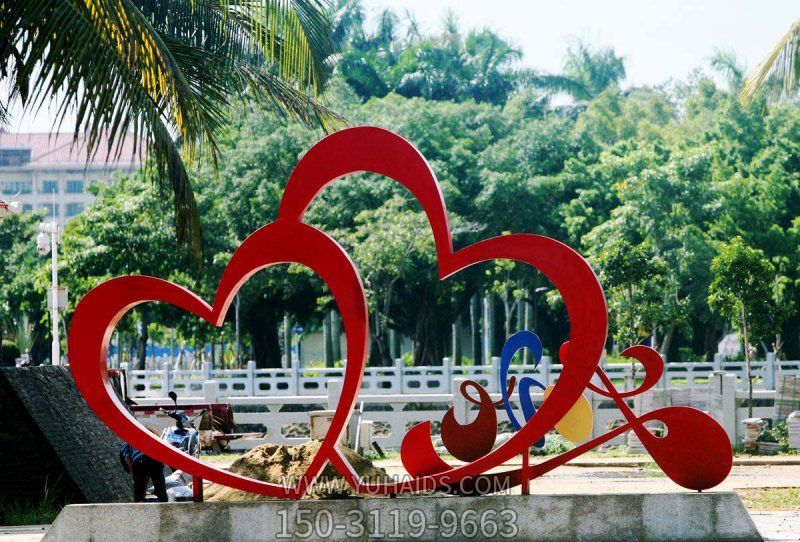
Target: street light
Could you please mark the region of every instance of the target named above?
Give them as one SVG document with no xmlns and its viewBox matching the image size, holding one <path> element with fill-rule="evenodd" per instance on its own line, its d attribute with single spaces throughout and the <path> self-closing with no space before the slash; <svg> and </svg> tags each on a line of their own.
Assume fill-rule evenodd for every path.
<svg viewBox="0 0 800 542">
<path fill-rule="evenodd" d="M 44 222 L 39 225 L 40 232 L 37 238 L 37 252 L 43 256 L 51 255 L 51 285 L 47 297 L 47 306 L 51 313 L 52 334 L 51 355 L 51 364 L 60 365 L 59 318 L 59 310 L 65 310 L 67 305 L 67 293 L 66 288 L 58 288 L 58 245 L 60 241 L 60 229 L 57 223 L 55 213 L 55 205 L 53 205 L 53 216 L 51 222 Z"/>
</svg>

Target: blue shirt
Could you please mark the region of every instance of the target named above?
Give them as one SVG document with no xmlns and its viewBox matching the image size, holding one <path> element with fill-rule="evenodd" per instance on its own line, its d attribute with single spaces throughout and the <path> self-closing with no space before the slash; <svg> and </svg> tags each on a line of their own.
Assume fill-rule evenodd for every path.
<svg viewBox="0 0 800 542">
<path fill-rule="evenodd" d="M 132 463 L 145 456 L 144 454 L 126 443 L 122 445 L 120 450 L 120 454 L 123 459 Z"/>
</svg>

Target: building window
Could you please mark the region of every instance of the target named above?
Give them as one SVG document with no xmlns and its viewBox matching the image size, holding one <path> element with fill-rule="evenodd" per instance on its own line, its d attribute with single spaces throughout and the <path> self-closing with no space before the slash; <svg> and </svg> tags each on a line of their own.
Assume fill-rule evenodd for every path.
<svg viewBox="0 0 800 542">
<path fill-rule="evenodd" d="M 4 148 L 0 150 L 0 166 L 20 166 L 29 162 L 31 155 L 31 148 Z"/>
<path fill-rule="evenodd" d="M 3 194 L 9 195 L 13 195 L 18 193 L 23 194 L 28 194 L 32 193 L 32 181 L 5 181 L 3 184 Z"/>
<path fill-rule="evenodd" d="M 59 193 L 58 181 L 54 180 L 45 180 L 42 184 L 42 188 L 41 193 L 48 194 Z"/>
<path fill-rule="evenodd" d="M 79 214 L 83 211 L 83 204 L 79 203 L 70 203 L 66 205 L 66 217 L 73 217 Z"/>
<path fill-rule="evenodd" d="M 33 206 L 30 204 L 23 204 L 22 211 L 25 212 L 29 212 L 33 210 Z"/>
<path fill-rule="evenodd" d="M 84 180 L 67 180 L 67 187 L 66 192 L 71 194 L 84 193 Z"/>
<path fill-rule="evenodd" d="M 42 204 L 39 208 L 45 211 L 45 217 L 53 217 L 53 204 Z M 55 204 L 55 215 L 57 218 L 60 214 L 60 208 L 59 204 Z"/>
</svg>

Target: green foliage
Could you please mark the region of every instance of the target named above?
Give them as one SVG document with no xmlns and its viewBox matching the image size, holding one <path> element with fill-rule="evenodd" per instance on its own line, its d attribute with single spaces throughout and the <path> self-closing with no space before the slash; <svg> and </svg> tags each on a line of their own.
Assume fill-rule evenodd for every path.
<svg viewBox="0 0 800 542">
<path fill-rule="evenodd" d="M 518 85 L 519 75 L 513 67 L 523 54 L 489 29 L 471 30 L 464 37 L 460 32 L 457 19 L 452 12 L 447 16 L 440 35 L 422 36 L 413 17 L 406 22 L 403 34 L 400 19 L 393 11 L 386 9 L 378 14 L 376 27 L 372 35 L 366 31 L 364 9 L 359 1 L 343 1 L 334 12 L 334 36 L 342 52 L 342 59 L 337 66 L 337 71 L 363 100 L 375 97 L 383 97 L 392 92 L 408 97 L 461 102 L 469 100 L 495 104 L 504 103 Z"/>
<path fill-rule="evenodd" d="M 714 258 L 711 267 L 713 278 L 709 291 L 709 304 L 712 310 L 726 317 L 738 329 L 744 334 L 746 347 L 750 345 L 749 337 L 761 337 L 775 332 L 780 327 L 780 316 L 776 310 L 772 287 L 775 270 L 762 251 L 746 246 L 740 237 L 736 237 L 722 247 L 718 256 Z"/>
<path fill-rule="evenodd" d="M 190 2 L 141 0 L 122 2 L 99 0 L 89 3 L 76 0 L 44 0 L 35 2 L 4 3 L 0 9 L 0 64 L 12 98 L 19 98 L 31 111 L 54 100 L 58 127 L 68 114 L 76 114 L 74 135 L 85 132 L 87 149 L 93 154 L 108 146 L 108 158 L 117 157 L 127 143 L 123 134 L 132 132 L 138 152 L 148 149 L 155 160 L 161 185 L 172 190 L 178 238 L 190 244 L 196 256 L 200 250 L 200 219 L 185 162 L 193 160 L 197 149 L 206 148 L 216 158 L 216 136 L 227 120 L 227 105 L 234 100 L 250 101 L 310 123 L 333 126 L 338 117 L 316 101 L 328 74 L 326 63 L 333 52 L 330 40 L 330 24 L 324 4 L 316 0 L 254 2 L 199 0 Z"/>
<path fill-rule="evenodd" d="M 19 348 L 16 343 L 5 340 L 4 339 L 0 348 L 0 366 L 9 366 L 13 367 L 15 364 L 15 360 L 20 357 L 21 353 Z"/>
<path fill-rule="evenodd" d="M 560 239 L 588 256 L 605 288 L 614 350 L 646 340 L 671 359 L 708 358 L 731 323 L 741 329 L 741 307 L 745 307 L 749 344 L 790 356 L 800 355 L 796 306 L 800 289 L 800 109 L 794 105 L 770 106 L 761 97 L 742 104 L 735 95 L 740 68 L 730 53 L 715 54 L 711 68 L 726 77 L 728 88 L 721 89 L 702 70 L 671 86 L 618 88 L 625 75 L 624 64 L 614 51 L 577 43 L 570 48 L 562 73 L 550 75 L 517 66 L 519 51 L 489 30 L 462 31 L 451 14 L 436 35 L 422 35 L 414 18 L 385 10 L 370 25 L 358 0 L 339 1 L 330 12 L 332 39 L 342 54 L 328 88 L 329 105 L 355 125 L 384 126 L 407 138 L 428 158 L 440 182 L 452 221 L 455 248 L 508 232 L 530 232 Z M 174 280 L 210 300 L 232 251 L 254 230 L 275 219 L 285 184 L 299 158 L 324 132 L 244 104 L 218 110 L 221 131 L 214 131 L 216 168 L 201 162 L 190 174 L 206 238 L 202 249 L 203 273 L 188 273 L 190 258 L 169 232 L 174 196 L 157 188 L 146 171 L 98 188 L 98 200 L 65 231 L 61 272 L 74 300 L 104 279 L 124 273 L 144 273 Z M 450 328 L 456 318 L 470 320 L 470 298 L 487 294 L 497 317 L 493 333 L 498 337 L 522 326 L 526 293 L 548 285 L 536 271 L 510 262 L 490 262 L 440 282 L 427 218 L 401 185 L 375 174 L 354 174 L 333 183 L 316 197 L 305 220 L 335 237 L 352 255 L 364 280 L 370 309 L 372 363 L 391 363 L 390 331 L 413 340 L 413 363 L 436 363 L 451 350 Z M 327 288 L 308 269 L 280 266 L 256 273 L 240 291 L 242 330 L 246 348 L 261 366 L 277 366 L 281 351 L 277 331 L 284 317 L 317 330 L 324 315 L 334 308 Z M 43 260 L 30 248 L 39 218 L 31 214 L 0 221 L 0 321 L 10 321 L 0 334 L 8 338 L 26 312 L 42 343 L 43 295 L 48 281 Z M 121 322 L 123 343 L 161 339 L 174 330 L 180 343 L 231 339 L 230 321 L 219 331 L 171 309 L 141 307 Z M 556 353 L 570 326 L 557 291 L 549 291 L 534 316 L 546 350 Z M 556 107 L 549 100 L 555 91 L 569 92 L 573 102 Z M 468 324 L 481 329 L 477 313 Z"/>
</svg>

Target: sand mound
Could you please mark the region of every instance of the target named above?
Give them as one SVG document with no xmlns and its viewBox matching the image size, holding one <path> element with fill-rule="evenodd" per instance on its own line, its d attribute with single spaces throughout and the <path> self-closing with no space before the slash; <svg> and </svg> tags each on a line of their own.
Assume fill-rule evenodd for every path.
<svg viewBox="0 0 800 542">
<path fill-rule="evenodd" d="M 295 446 L 266 444 L 252 449 L 234 462 L 229 469 L 231 472 L 262 481 L 291 486 L 303 475 L 319 450 L 322 441 L 310 440 L 309 442 Z M 333 467 L 328 463 L 304 498 L 322 499 L 327 498 L 343 498 L 353 494 L 352 489 Z M 342 447 L 342 453 L 358 475 L 365 480 L 378 482 L 387 480 L 386 470 L 374 466 L 372 462 L 348 448 Z M 250 493 L 216 484 L 211 484 L 205 491 L 206 501 L 267 500 L 267 496 Z"/>
</svg>

